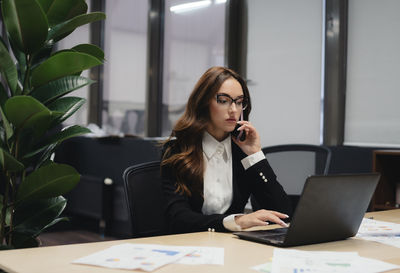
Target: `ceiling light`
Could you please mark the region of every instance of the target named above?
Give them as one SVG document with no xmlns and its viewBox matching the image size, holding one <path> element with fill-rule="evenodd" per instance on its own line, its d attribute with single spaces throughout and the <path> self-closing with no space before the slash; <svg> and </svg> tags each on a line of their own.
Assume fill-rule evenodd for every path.
<svg viewBox="0 0 400 273">
<path fill-rule="evenodd" d="M 195 10 L 198 9 L 204 8 L 210 5 L 211 5 L 211 0 L 203 0 L 205 1 L 188 2 L 190 3 L 181 4 L 173 6 L 170 7 L 170 11 L 176 13 L 182 13 Z"/>
</svg>

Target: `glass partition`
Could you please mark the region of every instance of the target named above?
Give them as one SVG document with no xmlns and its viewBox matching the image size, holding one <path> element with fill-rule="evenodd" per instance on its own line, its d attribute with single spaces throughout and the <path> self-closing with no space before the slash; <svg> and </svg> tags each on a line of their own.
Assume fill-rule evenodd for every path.
<svg viewBox="0 0 400 273">
<path fill-rule="evenodd" d="M 164 52 L 163 77 L 163 97 L 162 136 L 169 136 L 172 126 L 183 112 L 188 98 L 197 80 L 209 67 L 217 65 L 224 65 L 225 21 L 225 11 L 226 1 L 195 1 L 167 0 L 165 3 L 165 19 Z"/>
<path fill-rule="evenodd" d="M 104 42 L 105 46 L 104 83 L 103 103 L 102 107 L 103 129 L 110 134 L 127 134 L 144 136 L 145 113 L 146 83 L 146 66 L 147 32 L 148 1 L 138 0 L 113 0 L 106 2 L 105 38 Z"/>
</svg>

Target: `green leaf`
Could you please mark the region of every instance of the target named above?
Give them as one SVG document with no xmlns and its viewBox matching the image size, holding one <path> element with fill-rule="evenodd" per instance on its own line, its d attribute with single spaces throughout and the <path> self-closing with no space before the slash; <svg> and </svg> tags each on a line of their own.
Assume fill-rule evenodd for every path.
<svg viewBox="0 0 400 273">
<path fill-rule="evenodd" d="M 43 11 L 47 14 L 47 12 L 52 4 L 55 0 L 37 0 L 37 1 L 41 6 Z M 68 2 L 67 0 L 66 2 Z"/>
<path fill-rule="evenodd" d="M 88 54 L 95 57 L 101 61 L 103 62 L 104 60 L 104 54 L 103 50 L 99 47 L 95 45 L 91 44 L 81 44 L 71 48 L 74 50 L 79 52 Z"/>
<path fill-rule="evenodd" d="M 79 76 L 67 76 L 56 80 L 52 81 L 33 90 L 30 95 L 32 96 L 44 104 L 50 103 L 58 98 L 63 96 L 73 91 L 83 87 L 91 84 L 95 82 L 90 79 Z"/>
<path fill-rule="evenodd" d="M 3 128 L 5 132 L 5 140 L 9 140 L 13 135 L 14 132 L 13 129 L 4 113 L 3 108 L 4 107 L 0 107 L 0 113 L 1 121 L 3 125 Z"/>
<path fill-rule="evenodd" d="M 51 152 L 56 148 L 58 144 L 67 139 L 89 133 L 91 132 L 88 128 L 82 127 L 78 125 L 74 125 L 66 128 L 52 136 L 41 144 L 39 148 L 30 153 L 25 155 L 23 159 L 29 158 L 38 154 L 43 151 L 48 150 Z"/>
<path fill-rule="evenodd" d="M 48 128 L 52 119 L 52 115 L 50 110 L 34 98 L 30 96 L 16 96 L 7 100 L 4 111 L 9 121 L 19 130 L 29 128 L 33 129 L 35 138 L 41 136 Z"/>
<path fill-rule="evenodd" d="M 15 94 L 17 88 L 18 82 L 18 76 L 17 69 L 12 58 L 9 53 L 7 48 L 4 42 L 0 36 L 0 71 L 1 75 L 5 78 L 12 93 Z"/>
<path fill-rule="evenodd" d="M 57 41 L 65 37 L 65 34 L 70 32 L 83 25 L 97 21 L 102 20 L 106 18 L 106 15 L 102 12 L 94 12 L 92 13 L 79 15 L 69 20 L 62 23 L 56 25 L 52 28 L 50 30 L 48 34 L 48 40 L 54 39 L 52 40 Z"/>
<path fill-rule="evenodd" d="M 35 168 L 36 169 L 53 164 L 53 161 L 50 160 L 51 155 L 54 153 L 57 146 L 56 144 L 52 144 L 48 146 L 48 147 L 41 156 L 35 165 L 34 169 Z"/>
<path fill-rule="evenodd" d="M 60 132 L 50 138 L 48 142 L 49 144 L 52 143 L 60 143 L 65 140 L 73 137 L 78 136 L 92 132 L 89 129 L 78 125 L 74 125 L 67 128 L 65 128 Z"/>
<path fill-rule="evenodd" d="M 59 98 L 48 105 L 48 108 L 52 111 L 58 112 L 61 113 L 66 113 L 70 111 L 76 104 L 79 104 L 80 105 L 86 101 L 84 98 L 69 96 L 71 97 L 63 97 Z"/>
<path fill-rule="evenodd" d="M 103 63 L 94 57 L 84 53 L 74 52 L 63 52 L 52 56 L 32 71 L 32 84 L 34 87 L 38 87 L 47 83 L 54 80 L 85 70 Z"/>
<path fill-rule="evenodd" d="M 64 194 L 73 189 L 77 184 L 79 182 L 80 176 L 74 168 L 68 165 L 53 163 L 42 167 L 33 172 L 25 178 L 20 185 L 17 194 L 17 202 L 36 199 L 56 197 Z"/>
<path fill-rule="evenodd" d="M 32 137 L 36 139 L 37 138 L 41 137 L 50 127 L 51 123 L 53 119 L 52 113 L 49 114 L 47 110 L 38 113 L 36 113 L 31 117 L 30 117 L 21 129 L 26 130 L 33 129 L 33 133 Z"/>
<path fill-rule="evenodd" d="M 20 171 L 24 169 L 24 165 L 16 159 L 10 154 L 6 151 L 1 148 L 0 149 L 0 166 L 1 166 L 3 170 L 7 171 L 14 172 Z"/>
<path fill-rule="evenodd" d="M 2 83 L 0 81 L 0 107 L 2 107 L 3 108 L 5 103 L 8 98 L 8 95 Z"/>
<path fill-rule="evenodd" d="M 34 200 L 22 203 L 17 206 L 15 210 L 15 221 L 14 230 L 19 233 L 28 234 L 35 236 L 42 230 L 50 224 L 56 219 L 57 219 L 65 208 L 67 201 L 64 197 L 60 196 L 52 198 L 46 199 Z"/>
<path fill-rule="evenodd" d="M 42 6 L 47 15 L 49 22 L 50 26 L 57 24 L 81 14 L 86 14 L 88 7 L 84 0 L 71 0 L 67 1 L 63 0 L 39 0 L 39 2 Z"/>
<path fill-rule="evenodd" d="M 39 246 L 39 242 L 37 239 L 30 235 L 18 233 L 19 232 L 13 232 L 12 241 L 11 245 L 12 244 L 14 248 L 18 249 L 19 248 L 28 248 L 37 247 Z"/>
<path fill-rule="evenodd" d="M 16 96 L 11 98 L 6 102 L 5 107 L 5 111 L 6 115 L 11 122 L 17 127 L 21 127 L 27 120 L 35 114 L 47 110 L 50 114 L 50 112 L 45 106 L 35 99 L 29 96 Z"/>
<path fill-rule="evenodd" d="M 32 65 L 31 69 L 33 70 L 35 68 L 41 63 L 50 57 L 53 50 L 53 47 L 54 45 L 50 43 L 48 43 L 38 51 L 33 57 L 32 61 Z"/>
<path fill-rule="evenodd" d="M 39 245 L 39 241 L 36 237 L 46 229 L 51 226 L 61 221 L 68 220 L 68 219 L 64 217 L 62 218 L 57 218 L 40 230 L 36 231 L 36 233 L 35 234 L 31 234 L 32 230 L 17 230 L 13 232 L 12 239 L 12 246 L 15 248 L 29 248 L 38 247 Z M 9 248 L 5 248 L 3 249 L 7 249 Z"/>
<path fill-rule="evenodd" d="M 3 17 L 6 28 L 13 43 L 19 50 L 27 54 L 30 54 L 35 52 L 41 48 L 46 40 L 48 33 L 48 24 L 46 16 L 38 2 L 30 0 L 2 0 L 2 7 Z"/>
<path fill-rule="evenodd" d="M 6 226 L 9 226 L 11 217 L 10 208 L 7 208 L 6 211 L 6 215 L 5 220 Z M 3 206 L 3 197 L 4 199 L 3 195 L 0 194 L 0 220 L 1 218 Z"/>
<path fill-rule="evenodd" d="M 25 155 L 24 154 L 23 160 L 29 159 L 37 155 L 42 152 L 43 152 L 47 155 L 42 156 L 45 157 L 43 161 L 43 163 L 40 159 L 38 163 L 39 164 L 37 168 L 34 169 L 36 169 L 40 167 L 44 162 L 45 161 L 47 161 L 53 151 L 53 150 L 58 146 L 54 144 L 52 145 L 46 145 L 39 148 Z M 51 163 L 52 163 L 51 159 L 50 162 Z M 35 161 L 37 161 L 36 159 Z"/>
<path fill-rule="evenodd" d="M 52 53 L 51 56 L 53 56 L 60 53 L 65 52 L 77 52 L 71 49 L 61 49 L 63 50 L 59 50 L 57 51 Z"/>
<path fill-rule="evenodd" d="M 4 130 L 0 125 L 0 147 L 4 147 L 4 148 L 6 147 L 5 142 L 5 135 Z"/>
<path fill-rule="evenodd" d="M 0 81 L 0 113 L 1 123 L 3 124 L 3 128 L 5 133 L 5 140 L 9 140 L 12 136 L 13 134 L 13 130 L 6 116 L 5 115 L 3 110 L 6 102 L 8 99 L 8 95 L 5 90 L 3 86 Z"/>
<path fill-rule="evenodd" d="M 16 47 L 14 46 L 12 41 L 10 40 L 9 39 L 11 49 L 16 61 L 15 65 L 18 72 L 18 78 L 20 83 L 23 83 L 24 81 L 25 76 L 27 67 L 26 60 L 26 55 Z M 20 95 L 22 92 L 20 85 L 17 84 L 17 90 L 13 92 L 12 91 L 13 95 Z"/>
<path fill-rule="evenodd" d="M 60 217 L 62 218 L 57 218 L 55 219 L 47 225 L 41 230 L 38 232 L 41 233 L 46 229 L 58 223 L 58 222 L 65 221 L 69 221 L 69 218 L 67 217 Z"/>
<path fill-rule="evenodd" d="M 67 119 L 77 111 L 86 101 L 85 99 L 77 97 L 64 97 L 58 99 L 52 103 L 48 105 L 48 108 L 54 112 L 52 113 L 61 113 L 61 114 L 56 120 L 57 123 L 60 123 Z"/>
</svg>

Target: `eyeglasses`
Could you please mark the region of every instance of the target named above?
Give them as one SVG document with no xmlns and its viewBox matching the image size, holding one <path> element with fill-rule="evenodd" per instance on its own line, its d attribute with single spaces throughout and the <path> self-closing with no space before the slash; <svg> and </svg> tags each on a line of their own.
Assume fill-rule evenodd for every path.
<svg viewBox="0 0 400 273">
<path fill-rule="evenodd" d="M 234 99 L 227 94 L 221 93 L 223 94 L 217 94 L 216 96 L 217 104 L 224 107 L 229 108 L 234 102 L 236 106 L 238 109 L 243 110 L 248 106 L 248 101 L 246 97 L 242 96 L 240 96 Z"/>
</svg>

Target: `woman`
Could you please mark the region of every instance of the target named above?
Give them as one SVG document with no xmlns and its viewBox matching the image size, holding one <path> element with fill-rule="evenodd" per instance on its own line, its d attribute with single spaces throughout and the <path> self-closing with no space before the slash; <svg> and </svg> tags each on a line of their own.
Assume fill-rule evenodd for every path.
<svg viewBox="0 0 400 273">
<path fill-rule="evenodd" d="M 203 74 L 195 86 L 190 96 L 184 113 L 173 129 L 170 137 L 164 146 L 161 168 L 162 181 L 167 204 L 167 215 L 170 231 L 174 233 L 202 231 L 208 230 L 225 231 L 235 231 L 255 226 L 263 226 L 271 222 L 287 226 L 282 219 L 286 219 L 291 212 L 289 200 L 281 185 L 276 181 L 276 177 L 261 150 L 260 138 L 256 130 L 248 120 L 251 107 L 249 91 L 243 79 L 236 73 L 229 69 L 221 67 L 212 67 Z M 249 198 L 252 193 L 260 206 L 266 208 L 249 214 L 243 214 L 244 208 Z M 245 140 L 236 139 L 229 134 L 235 130 L 245 133 Z M 234 129 L 238 123 L 240 128 Z"/>
</svg>

